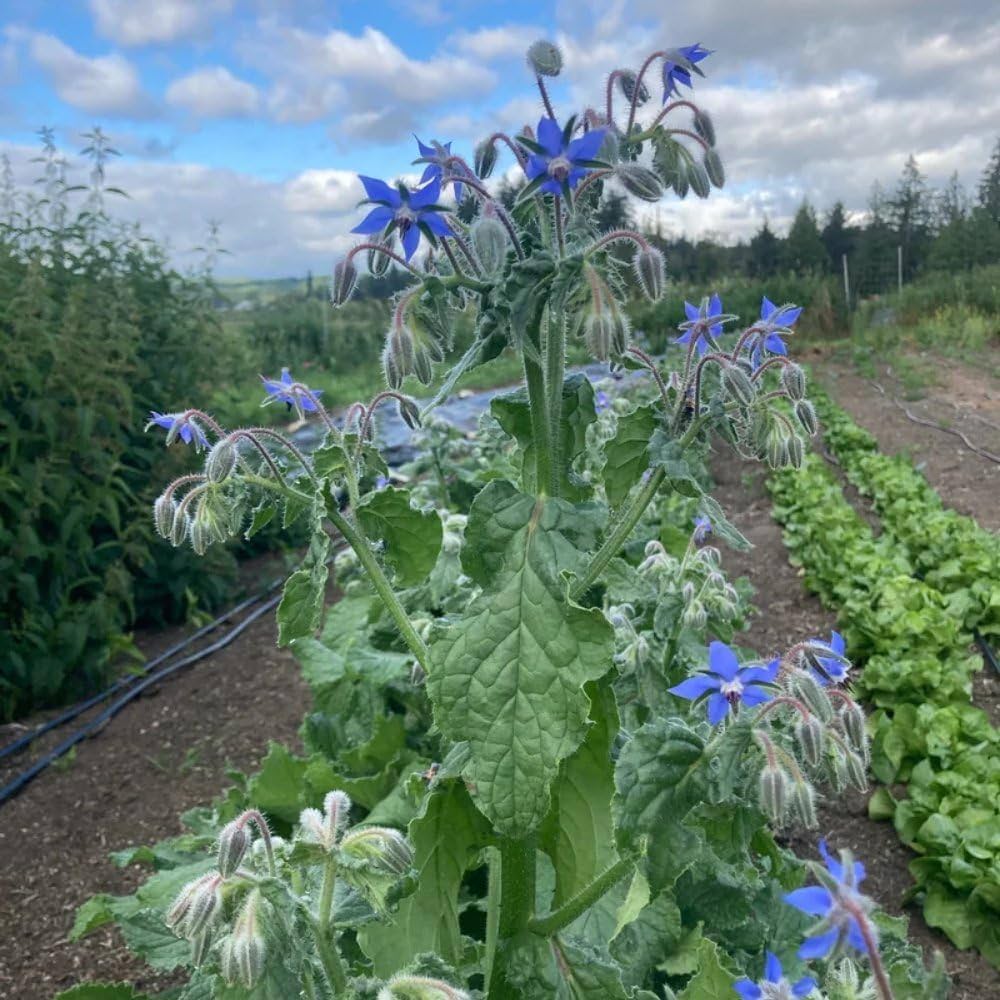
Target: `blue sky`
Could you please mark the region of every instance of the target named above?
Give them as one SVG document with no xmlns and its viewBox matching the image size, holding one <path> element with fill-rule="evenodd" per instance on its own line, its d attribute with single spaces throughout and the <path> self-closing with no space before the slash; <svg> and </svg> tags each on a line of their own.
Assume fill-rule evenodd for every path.
<svg viewBox="0 0 1000 1000">
<path fill-rule="evenodd" d="M 540 3 L 463 0 L 391 0 L 384 2 L 297 0 L 4 0 L 0 5 L 0 142 L 22 183 L 30 183 L 36 128 L 50 124 L 71 161 L 85 129 L 98 123 L 125 155 L 111 167 L 110 179 L 133 195 L 119 210 L 173 246 L 180 263 L 212 217 L 221 221 L 227 273 L 255 275 L 324 271 L 347 245 L 360 194 L 355 172 L 392 177 L 414 169 L 412 132 L 447 141 L 469 155 L 476 137 L 493 128 L 516 129 L 540 113 L 522 55 L 528 43 L 541 35 L 559 41 L 568 67 L 553 89 L 563 115 L 585 104 L 600 105 L 604 77 L 615 66 L 635 65 L 650 48 L 701 42 L 715 49 L 695 97 L 714 113 L 731 184 L 707 202 L 663 203 L 659 218 L 673 231 L 740 239 L 756 229 L 766 214 L 779 230 L 806 195 L 823 211 L 838 196 L 860 213 L 874 178 L 891 185 L 911 152 L 933 181 L 943 181 L 954 169 L 971 186 L 1000 130 L 1000 28 L 992 0 L 957 0 L 946 7 L 921 0 L 762 0 L 665 3 L 661 0 L 550 0 Z"/>
</svg>

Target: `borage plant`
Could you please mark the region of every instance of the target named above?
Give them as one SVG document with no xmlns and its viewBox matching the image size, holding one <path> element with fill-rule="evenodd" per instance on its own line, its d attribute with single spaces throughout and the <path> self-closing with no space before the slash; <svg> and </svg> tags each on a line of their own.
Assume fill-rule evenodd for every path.
<svg viewBox="0 0 1000 1000">
<path fill-rule="evenodd" d="M 714 540 L 748 547 L 706 490 L 703 458 L 711 438 L 775 466 L 798 466 L 816 423 L 802 369 L 786 356 L 799 308 L 764 301 L 759 319 L 740 331 L 717 297 L 688 306 L 672 371 L 632 341 L 625 301 L 632 288 L 654 300 L 666 291 L 664 256 L 638 231 L 594 228 L 602 191 L 613 184 L 650 203 L 671 189 L 704 197 L 724 179 L 710 115 L 676 94 L 710 53 L 699 45 L 653 53 L 637 71 L 612 71 L 603 108 L 558 118 L 546 83 L 562 69 L 558 48 L 539 41 L 527 53 L 545 108 L 537 127 L 486 137 L 469 163 L 445 142 L 419 143 L 419 186 L 362 178 L 370 210 L 355 231 L 367 236 L 334 269 L 333 302 L 350 299 L 362 257 L 375 276 L 402 267 L 414 280 L 396 299 L 383 355 L 388 389 L 335 423 L 314 391 L 287 372 L 264 381 L 266 398 L 326 423 L 326 439 L 311 456 L 271 428 L 225 430 L 197 408 L 153 418 L 169 435 L 208 449 L 204 470 L 171 483 L 155 507 L 160 533 L 197 550 L 273 519 L 308 519 L 312 537 L 304 564 L 288 578 L 278 613 L 279 641 L 295 645 L 321 706 L 304 728 L 312 762 L 284 773 L 304 783 L 298 824 L 275 797 L 230 819 L 219 836 L 218 862 L 184 889 L 169 913 L 170 925 L 191 944 L 195 972 L 189 995 L 420 998 L 708 998 L 825 995 L 939 997 L 941 976 L 929 983 L 898 935 L 858 890 L 863 871 L 849 856 L 816 868 L 817 887 L 802 888 L 808 868 L 777 845 L 769 829 L 791 823 L 815 827 L 819 789 L 865 788 L 868 748 L 863 713 L 844 686 L 848 666 L 841 641 L 808 637 L 762 662 L 728 644 L 743 618 L 744 596 L 725 580 Z M 491 432 L 510 443 L 500 471 L 447 468 L 450 440 L 436 431 L 430 486 L 392 486 L 373 434 L 373 412 L 388 403 L 416 428 L 468 372 L 509 348 L 523 361 L 524 385 L 491 401 Z M 632 397 L 598 394 L 585 374 L 566 372 L 567 341 L 581 336 L 595 360 L 632 371 Z M 475 312 L 476 338 L 423 407 L 401 392 L 408 375 L 430 385 L 451 350 L 450 324 L 459 309 Z M 334 538 L 351 549 L 338 563 L 348 596 L 321 623 Z M 505 204 L 488 180 L 503 152 L 524 175 L 515 199 Z M 357 778 L 366 761 L 391 769 Z M 287 837 L 272 836 L 266 811 Z"/>
</svg>

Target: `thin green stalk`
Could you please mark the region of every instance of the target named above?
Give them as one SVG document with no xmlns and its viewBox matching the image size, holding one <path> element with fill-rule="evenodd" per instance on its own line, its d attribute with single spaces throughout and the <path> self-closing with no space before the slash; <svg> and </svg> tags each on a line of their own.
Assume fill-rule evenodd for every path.
<svg viewBox="0 0 1000 1000">
<path fill-rule="evenodd" d="M 327 516 L 356 553 L 370 580 L 400 631 L 404 640 L 425 673 L 430 672 L 430 657 L 426 645 L 413 626 L 384 573 L 367 540 L 361 531 L 348 519 L 339 512 L 334 503 L 327 503 Z"/>
<path fill-rule="evenodd" d="M 328 860 L 325 868 L 319 904 L 319 912 L 314 924 L 314 933 L 318 953 L 334 997 L 346 993 L 347 981 L 342 962 L 331 932 L 332 903 L 337 874 L 337 861 L 332 855 Z"/>
<path fill-rule="evenodd" d="M 548 390 L 548 435 L 550 454 L 549 482 L 552 496 L 560 496 L 564 457 L 562 453 L 562 402 L 565 367 L 565 324 L 562 314 L 550 311 L 546 345 L 546 359 Z"/>
<path fill-rule="evenodd" d="M 494 847 L 488 848 L 489 868 L 486 925 L 485 984 L 487 992 L 489 991 L 493 966 L 495 958 L 498 938 L 501 883 L 500 874 L 501 861 L 498 849 Z"/>
<path fill-rule="evenodd" d="M 569 925 L 603 897 L 619 881 L 627 874 L 634 864 L 633 858 L 622 857 L 559 908 L 548 915 L 530 920 L 527 928 L 534 933 L 544 937 L 550 937 Z"/>
<path fill-rule="evenodd" d="M 523 360 L 529 404 L 533 443 L 535 454 L 536 491 L 544 494 L 550 486 L 552 461 L 550 450 L 545 378 L 541 365 L 534 361 L 524 354 Z"/>
</svg>

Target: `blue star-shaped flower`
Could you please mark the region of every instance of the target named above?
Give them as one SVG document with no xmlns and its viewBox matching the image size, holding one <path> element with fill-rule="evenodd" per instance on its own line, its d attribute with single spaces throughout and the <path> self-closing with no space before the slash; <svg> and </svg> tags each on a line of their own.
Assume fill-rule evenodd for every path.
<svg viewBox="0 0 1000 1000">
<path fill-rule="evenodd" d="M 686 699 L 695 700 L 707 695 L 707 711 L 709 723 L 714 726 L 723 720 L 731 710 L 742 704 L 752 707 L 772 699 L 772 693 L 760 685 L 773 683 L 778 675 L 779 663 L 777 659 L 766 665 L 740 668 L 735 653 L 724 642 L 714 641 L 709 646 L 709 672 L 698 674 L 669 689 L 671 693 Z"/>
<path fill-rule="evenodd" d="M 689 88 L 693 86 L 691 76 L 692 72 L 704 77 L 703 72 L 695 65 L 711 54 L 713 50 L 707 50 L 697 43 L 689 46 L 683 46 L 676 50 L 671 50 L 663 62 L 662 75 L 664 90 L 663 100 L 664 104 L 674 94 L 679 94 L 678 82 Z"/>
<path fill-rule="evenodd" d="M 598 391 L 595 397 L 595 407 L 598 412 L 602 411 L 606 409 L 611 405 L 611 401 L 608 395 L 603 391 Z"/>
<path fill-rule="evenodd" d="M 812 671 L 818 682 L 824 685 L 842 683 L 848 678 L 850 665 L 838 657 L 845 657 L 846 644 L 841 634 L 832 630 L 829 644 L 819 639 L 811 640 L 812 644 L 819 647 L 826 647 L 835 655 L 830 657 L 817 656 L 820 668 Z"/>
<path fill-rule="evenodd" d="M 282 367 L 280 379 L 269 379 L 261 375 L 261 379 L 268 396 L 263 405 L 275 402 L 285 402 L 289 407 L 293 407 L 300 411 L 317 411 L 318 407 L 313 399 L 299 388 L 287 367 Z M 314 397 L 318 397 L 322 394 L 322 390 L 307 390 Z"/>
<path fill-rule="evenodd" d="M 678 327 L 683 331 L 682 335 L 674 340 L 675 344 L 688 344 L 694 339 L 696 349 L 699 355 L 704 355 L 710 348 L 707 336 L 717 337 L 723 334 L 723 323 L 711 323 L 713 319 L 722 315 L 722 305 L 720 297 L 716 292 L 708 299 L 704 299 L 699 307 L 685 301 L 684 306 L 687 320 Z"/>
<path fill-rule="evenodd" d="M 799 998 L 804 997 L 817 988 L 817 981 L 811 977 L 803 977 L 793 984 L 788 982 L 784 977 L 781 962 L 772 952 L 767 951 L 764 973 L 764 979 L 760 985 L 747 978 L 739 980 L 733 984 L 734 991 L 744 1000 L 769 1000 L 776 997 L 790 997 Z"/>
<path fill-rule="evenodd" d="M 821 918 L 818 932 L 807 938 L 797 953 L 801 959 L 824 958 L 838 945 L 845 942 L 859 951 L 867 952 L 867 946 L 856 913 L 866 911 L 872 903 L 858 892 L 858 887 L 865 878 L 864 865 L 859 861 L 854 861 L 850 871 L 845 871 L 844 866 L 828 852 L 825 840 L 820 840 L 819 851 L 832 878 L 830 887 L 823 885 L 802 887 L 786 894 L 783 901 L 811 916 Z"/>
<path fill-rule="evenodd" d="M 574 188 L 587 173 L 596 166 L 602 166 L 595 158 L 604 140 L 606 129 L 600 128 L 592 129 L 576 139 L 571 138 L 576 120 L 571 119 L 563 129 L 553 118 L 544 117 L 539 121 L 536 135 L 537 141 L 519 137 L 518 141 L 527 147 L 530 154 L 524 166 L 525 174 L 533 184 L 528 186 L 533 190 L 556 195 Z"/>
<path fill-rule="evenodd" d="M 787 355 L 787 346 L 777 330 L 789 330 L 800 316 L 803 308 L 788 304 L 778 307 L 764 295 L 761 306 L 760 317 L 762 330 L 754 340 L 754 363 L 759 365 L 762 347 L 773 354 Z"/>
<path fill-rule="evenodd" d="M 443 184 L 445 177 L 451 174 L 450 168 L 446 166 L 446 162 L 451 156 L 451 142 L 443 144 L 433 139 L 430 145 L 425 144 L 414 134 L 421 155 L 414 163 L 427 163 L 420 180 L 421 186 L 436 177 Z M 463 196 L 463 190 L 461 182 L 454 182 L 453 189 L 456 202 L 461 203 Z"/>
<path fill-rule="evenodd" d="M 351 232 L 362 234 L 382 232 L 387 236 L 395 229 L 399 230 L 406 261 L 410 259 L 417 248 L 422 233 L 431 243 L 436 243 L 436 238 L 453 235 L 447 220 L 438 214 L 448 210 L 437 203 L 440 196 L 440 178 L 436 177 L 424 186 L 413 190 L 400 183 L 395 189 L 383 181 L 365 176 L 359 176 L 367 195 L 366 202 L 377 205 Z"/>
<path fill-rule="evenodd" d="M 693 536 L 695 543 L 702 543 L 712 531 L 712 527 L 710 519 L 705 516 L 698 516 L 694 518 L 694 531 Z"/>
<path fill-rule="evenodd" d="M 196 451 L 208 446 L 207 437 L 202 429 L 194 420 L 183 413 L 173 413 L 163 414 L 152 410 L 147 428 L 155 425 L 168 430 L 168 439 L 173 440 L 172 435 L 179 437 L 184 444 L 195 444 Z"/>
</svg>

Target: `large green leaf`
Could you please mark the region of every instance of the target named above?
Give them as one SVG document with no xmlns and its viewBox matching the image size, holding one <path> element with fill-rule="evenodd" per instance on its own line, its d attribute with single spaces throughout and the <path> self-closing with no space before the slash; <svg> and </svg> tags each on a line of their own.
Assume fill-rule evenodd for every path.
<svg viewBox="0 0 1000 1000">
<path fill-rule="evenodd" d="M 720 958 L 718 946 L 706 938 L 701 938 L 698 947 L 698 970 L 679 996 L 677 1000 L 730 1000 L 734 994 L 733 985 L 736 976 L 723 965 Z"/>
<path fill-rule="evenodd" d="M 640 406 L 618 418 L 617 434 L 605 445 L 604 483 L 608 502 L 615 508 L 621 503 L 649 465 L 649 442 L 658 425 L 655 406 L 651 405 Z"/>
<path fill-rule="evenodd" d="M 549 939 L 527 935 L 513 943 L 512 948 L 510 980 L 521 1000 L 628 1000 L 629 995 L 622 984 L 620 968 L 608 955 L 569 936 L 559 936 Z"/>
<path fill-rule="evenodd" d="M 593 386 L 584 373 L 575 373 L 566 377 L 563 384 L 562 401 L 562 422 L 563 434 L 560 444 L 562 471 L 562 494 L 572 499 L 582 499 L 590 492 L 569 470 L 573 461 L 586 447 L 586 427 L 596 419 Z M 524 388 L 492 398 L 490 411 L 506 432 L 517 440 L 522 452 L 525 472 L 533 474 L 535 459 L 535 445 L 527 393 Z"/>
<path fill-rule="evenodd" d="M 494 481 L 479 494 L 471 510 L 465 541 L 465 570 L 485 589 L 462 617 L 440 632 L 431 649 L 432 667 L 427 683 L 438 724 L 451 739 L 468 741 L 471 754 L 465 773 L 474 786 L 476 804 L 504 835 L 520 836 L 538 827 L 547 812 L 550 787 L 561 761 L 575 750 L 586 734 L 589 703 L 583 685 L 604 675 L 612 664 L 613 631 L 599 610 L 585 610 L 567 602 L 562 572 L 579 570 L 587 552 L 595 546 L 602 519 L 599 508 L 521 494 L 508 482 Z"/>
<path fill-rule="evenodd" d="M 148 994 L 136 992 L 132 985 L 123 983 L 111 984 L 83 983 L 61 992 L 53 1000 L 148 1000 Z"/>
<path fill-rule="evenodd" d="M 614 766 L 611 755 L 612 744 L 618 733 L 618 715 L 612 688 L 609 683 L 590 683 L 585 690 L 591 700 L 590 717 L 592 724 L 583 743 L 560 767 L 559 775 L 552 787 L 552 806 L 540 831 L 539 846 L 553 861 L 555 885 L 551 906 L 556 909 L 584 888 L 616 861 L 611 803 L 614 793 Z M 591 942 L 606 945 L 612 935 L 620 902 L 619 894 L 608 893 L 572 926 L 573 933 Z"/>
<path fill-rule="evenodd" d="M 366 535 L 372 540 L 380 540 L 384 545 L 384 558 L 394 570 L 396 582 L 404 588 L 421 582 L 434 567 L 442 543 L 442 527 L 440 518 L 435 511 L 414 509 L 411 505 L 409 491 L 392 487 L 386 487 L 366 496 L 357 507 L 357 517 Z"/>
<path fill-rule="evenodd" d="M 443 782 L 425 798 L 421 811 L 409 825 L 408 835 L 414 850 L 414 866 L 418 873 L 416 891 L 401 902 L 390 924 L 373 924 L 359 931 L 359 944 L 373 962 L 376 975 L 386 977 L 405 967 L 421 953 L 434 952 L 450 963 L 459 964 L 462 958 L 462 938 L 459 926 L 459 892 L 464 873 L 474 862 L 480 850 L 490 842 L 489 826 L 473 806 L 463 782 L 452 780 Z"/>
<path fill-rule="evenodd" d="M 281 600 L 277 608 L 278 638 L 279 645 L 285 645 L 296 639 L 311 635 L 320 626 L 328 571 L 326 560 L 329 552 L 330 539 L 323 527 L 324 506 L 321 497 L 317 496 L 310 511 L 311 536 L 309 546 L 301 568 L 290 575 L 285 584 Z"/>
<path fill-rule="evenodd" d="M 618 839 L 622 844 L 637 845 L 646 837 L 649 885 L 655 894 L 668 886 L 695 861 L 704 836 L 702 830 L 684 825 L 685 814 L 706 794 L 706 780 L 702 769 L 704 740 L 681 720 L 657 718 L 641 727 L 621 752 L 615 772 L 616 795 L 615 810 Z"/>
</svg>

